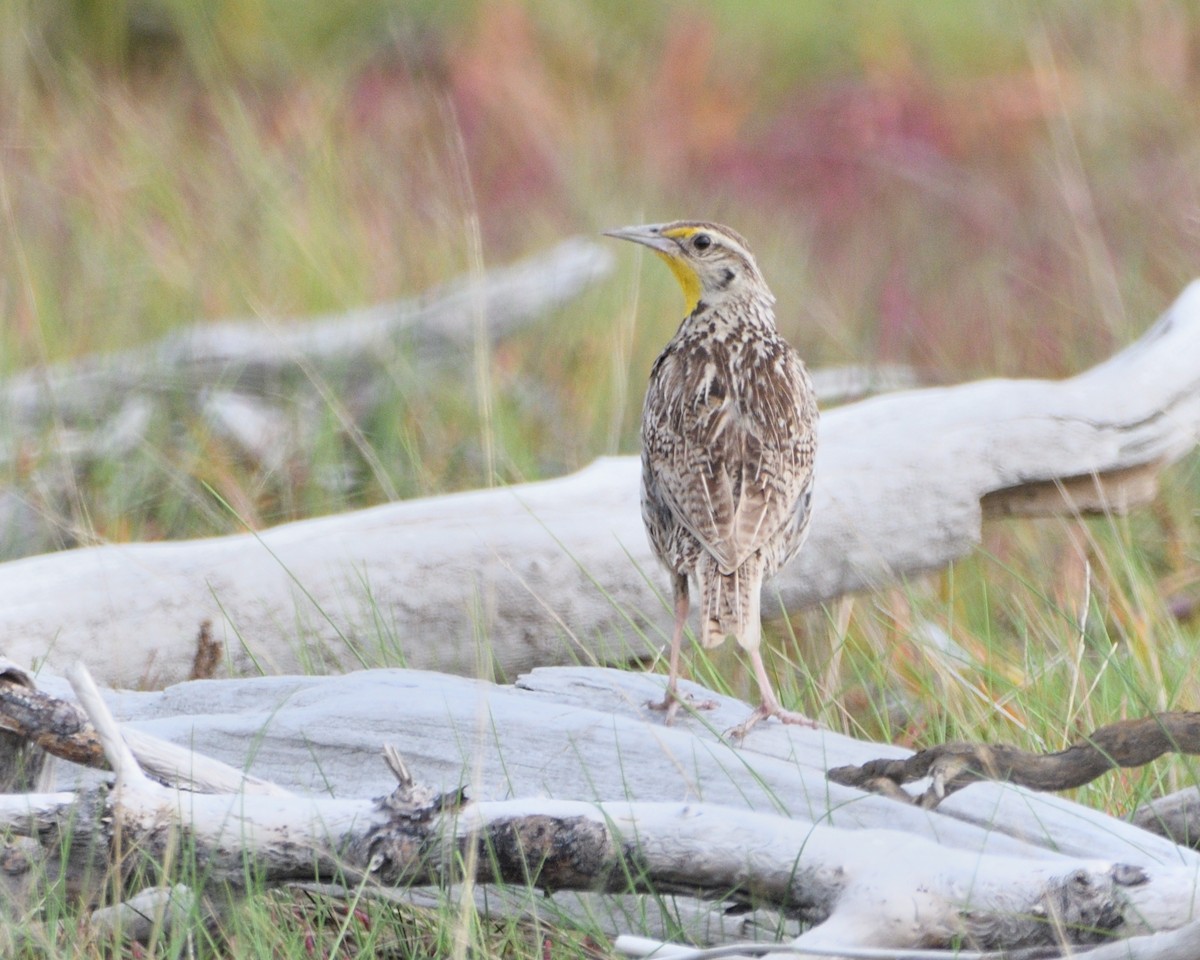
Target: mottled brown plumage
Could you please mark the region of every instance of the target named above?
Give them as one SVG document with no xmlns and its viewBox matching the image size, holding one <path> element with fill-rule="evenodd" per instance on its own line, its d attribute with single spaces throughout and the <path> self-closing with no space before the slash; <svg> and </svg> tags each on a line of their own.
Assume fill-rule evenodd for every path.
<svg viewBox="0 0 1200 960">
<path fill-rule="evenodd" d="M 780 708 L 762 664 L 760 602 L 762 584 L 800 550 L 809 524 L 818 413 L 811 384 L 799 355 L 775 330 L 772 295 L 742 237 L 729 228 L 698 220 L 613 230 L 610 235 L 648 245 L 667 262 L 683 288 L 689 313 L 652 368 L 642 420 L 643 454 L 642 513 L 654 552 L 672 574 L 676 616 L 666 697 L 661 705 L 670 720 L 677 707 L 678 656 L 688 613 L 688 582 L 694 577 L 700 592 L 700 643 L 709 648 L 732 633 L 751 656 L 763 704 L 734 733 L 741 736 L 758 720 L 774 715 L 785 722 L 812 723 L 806 717 Z"/>
</svg>

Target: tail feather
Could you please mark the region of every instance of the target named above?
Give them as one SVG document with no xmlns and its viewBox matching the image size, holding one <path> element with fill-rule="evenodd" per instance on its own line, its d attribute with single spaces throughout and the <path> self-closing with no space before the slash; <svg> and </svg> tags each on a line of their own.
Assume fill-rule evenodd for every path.
<svg viewBox="0 0 1200 960">
<path fill-rule="evenodd" d="M 732 573 L 722 573 L 716 560 L 706 552 L 700 558 L 696 570 L 700 587 L 701 643 L 706 649 L 720 645 L 728 634 L 733 634 L 741 646 L 747 650 L 758 649 L 761 637 L 761 622 L 760 607 L 763 572 L 763 562 L 760 554 L 754 554 Z"/>
</svg>

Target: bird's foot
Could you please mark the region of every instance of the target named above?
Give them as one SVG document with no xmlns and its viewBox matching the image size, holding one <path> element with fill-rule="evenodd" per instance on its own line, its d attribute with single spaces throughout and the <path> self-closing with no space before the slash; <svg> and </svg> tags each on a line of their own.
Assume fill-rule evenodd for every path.
<svg viewBox="0 0 1200 960">
<path fill-rule="evenodd" d="M 681 705 L 685 706 L 689 711 L 705 711 L 715 709 L 718 705 L 716 701 L 708 700 L 698 700 L 690 694 L 681 696 L 677 691 L 668 689 L 662 701 L 648 701 L 646 705 L 652 710 L 665 712 L 664 725 L 671 725 L 678 710 Z"/>
<path fill-rule="evenodd" d="M 817 722 L 800 713 L 787 710 L 775 704 L 764 703 L 754 710 L 745 721 L 729 730 L 726 735 L 732 740 L 741 741 L 749 731 L 761 721 L 770 717 L 775 717 L 785 724 L 797 725 L 815 729 L 820 726 Z"/>
</svg>

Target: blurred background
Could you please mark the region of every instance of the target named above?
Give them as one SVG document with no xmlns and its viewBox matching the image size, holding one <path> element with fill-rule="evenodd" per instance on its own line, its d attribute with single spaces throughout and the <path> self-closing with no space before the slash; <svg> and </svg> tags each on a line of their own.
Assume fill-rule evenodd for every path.
<svg viewBox="0 0 1200 960">
<path fill-rule="evenodd" d="M 419 294 L 440 282 L 546 249 L 565 237 L 631 223 L 693 217 L 724 221 L 747 236 L 778 298 L 779 326 L 812 365 L 902 363 L 930 384 L 992 375 L 1065 377 L 1101 360 L 1140 334 L 1197 273 L 1200 148 L 1200 6 L 1189 2 L 905 2 L 517 0 L 212 0 L 8 0 L 0 19 L 0 374 L 152 342 L 178 326 L 233 317 L 297 317 Z M 485 384 L 475 357 L 450 370 L 396 360 L 387 396 L 372 406 L 359 437 L 346 437 L 333 410 L 309 457 L 280 469 L 248 463 L 201 422 L 176 419 L 120 462 L 93 462 L 77 477 L 72 542 L 210 535 L 409 496 L 557 475 L 611 452 L 635 453 L 642 392 L 651 361 L 679 323 L 682 301 L 669 273 L 611 241 L 617 272 L 488 355 Z M 1172 470 L 1159 503 L 1127 520 L 995 524 L 978 558 L 921 587 L 833 608 L 797 630 L 828 633 L 824 664 L 861 644 L 887 652 L 889 684 L 929 656 L 902 645 L 916 621 L 932 624 L 986 662 L 998 635 L 1014 641 L 962 698 L 994 706 L 1032 677 L 1023 640 L 1031 636 L 1070 666 L 1081 635 L 1105 652 L 1124 642 L 1139 666 L 1114 685 L 1103 716 L 1190 696 L 1193 669 L 1164 669 L 1159 652 L 1192 638 L 1197 547 L 1195 458 Z M 37 473 L 41 451 L 5 461 L 10 483 Z M 1051 717 L 1056 737 L 1095 717 Z M 1053 688 L 1096 686 L 1075 670 Z"/>
<path fill-rule="evenodd" d="M 1127 3 L 889 2 L 672 2 L 284 0 L 56 0 L 13 0 L 0 11 L 0 370 L 8 372 L 79 353 L 128 347 L 195 320 L 332 311 L 418 292 L 467 270 L 477 242 L 486 265 L 501 264 L 575 234 L 633 222 L 695 216 L 729 223 L 749 238 L 779 299 L 780 326 L 812 364 L 907 363 L 934 381 L 993 375 L 1063 376 L 1083 368 L 1140 333 L 1196 273 L 1200 71 L 1197 5 L 1167 0 Z M 678 321 L 679 301 L 668 273 L 647 268 L 641 290 L 632 250 L 620 249 L 621 276 L 495 358 L 500 444 L 499 479 L 518 480 L 575 467 L 610 449 L 633 450 L 644 374 Z M 394 486 L 405 495 L 480 483 L 473 405 L 424 402 L 399 429 L 411 435 L 409 456 L 396 450 Z M 508 424 L 504 404 L 529 372 L 552 393 L 549 413 Z M 263 502 L 263 521 L 283 518 L 289 507 Z"/>
</svg>

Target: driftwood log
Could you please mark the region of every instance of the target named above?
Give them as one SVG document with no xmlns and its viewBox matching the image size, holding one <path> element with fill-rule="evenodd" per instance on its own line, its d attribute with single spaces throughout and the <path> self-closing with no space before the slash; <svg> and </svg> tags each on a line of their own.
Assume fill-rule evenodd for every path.
<svg viewBox="0 0 1200 960">
<path fill-rule="evenodd" d="M 415 299 L 381 304 L 346 313 L 302 319 L 264 318 L 205 323 L 180 330 L 147 347 L 19 374 L 0 384 L 0 401 L 9 431 L 32 431 L 58 418 L 93 426 L 97 414 L 122 408 L 131 392 L 198 391 L 219 382 L 223 390 L 257 394 L 283 377 L 302 374 L 306 365 L 326 371 L 335 360 L 352 367 L 375 364 L 402 349 L 414 349 L 422 360 L 442 359 L 472 348 L 479 322 L 488 341 L 495 342 L 571 299 L 612 270 L 613 257 L 601 244 L 575 237 L 546 252 L 518 263 L 454 281 Z"/>
<path fill-rule="evenodd" d="M 263 317 L 202 323 L 179 330 L 148 346 L 27 371 L 0 382 L 0 468 L 34 464 L 24 484 L 0 488 L 0 558 L 16 557 L 71 544 L 82 536 L 72 525 L 70 505 L 78 474 L 94 462 L 117 460 L 148 444 L 155 418 L 199 419 L 246 458 L 267 471 L 278 471 L 300 458 L 310 459 L 315 424 L 333 401 L 341 418 L 354 424 L 387 391 L 384 385 L 396 377 L 396 358 L 461 378 L 464 358 L 497 343 L 574 298 L 613 270 L 613 253 L 594 241 L 576 237 L 523 261 L 459 279 L 413 299 L 375 305 L 339 314 L 300 319 Z"/>
<path fill-rule="evenodd" d="M 718 731 L 743 716 L 747 706 L 720 696 L 713 715 L 690 716 L 668 729 L 643 703 L 661 693 L 663 677 L 592 668 L 537 670 L 513 688 L 417 671 L 372 671 L 329 678 L 288 677 L 187 683 L 158 693 L 97 693 L 83 672 L 71 678 L 117 777 L 110 791 L 72 766 L 43 771 L 46 791 L 0 797 L 0 824 L 25 838 L 22 857 L 0 857 L 0 878 L 17 899 L 35 871 L 4 868 L 30 862 L 30 838 L 54 876 L 66 876 L 84 897 L 115 856 L 163 859 L 183 841 L 198 854 L 213 885 L 241 885 L 248 856 L 268 884 L 300 880 L 389 887 L 463 882 L 506 885 L 513 908 L 542 914 L 586 895 L 588 914 L 620 932 L 638 912 L 624 912 L 610 899 L 655 890 L 654 904 L 701 943 L 756 932 L 728 916 L 731 906 L 771 907 L 791 919 L 795 946 L 835 954 L 852 947 L 1013 949 L 1039 946 L 1057 952 L 1118 937 L 1133 957 L 1163 956 L 1141 949 L 1165 931 L 1184 931 L 1196 908 L 1200 855 L 1095 811 L 1011 785 L 975 783 L 928 812 L 826 781 L 826 765 L 904 751 L 823 732 L 764 724 L 734 748 Z M 192 773 L 189 792 L 145 775 L 143 755 L 160 735 L 277 784 L 273 795 L 235 790 Z M 70 695 L 62 680 L 38 678 L 43 693 Z M 677 906 L 698 900 L 715 905 L 709 912 Z M 109 712 L 128 719 L 119 732 Z"/>
<path fill-rule="evenodd" d="M 21 664 L 86 662 L 104 683 L 157 686 L 190 676 L 198 634 L 210 623 L 228 673 L 308 671 L 394 663 L 503 678 L 547 662 L 621 663 L 660 648 L 671 617 L 660 595 L 666 584 L 648 550 L 638 510 L 638 460 L 617 456 L 558 480 L 407 502 L 285 525 L 260 533 L 188 542 L 101 546 L 0 565 L 0 652 Z M 1200 435 L 1200 283 L 1194 283 L 1141 339 L 1096 368 L 1061 382 L 996 380 L 885 395 L 833 410 L 823 418 L 814 521 L 808 546 L 773 584 L 764 609 L 791 609 L 944 565 L 976 545 L 984 516 L 1063 511 L 1124 510 L 1153 496 L 1158 471 L 1192 449 Z"/>
</svg>

